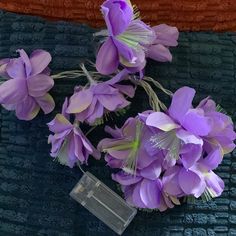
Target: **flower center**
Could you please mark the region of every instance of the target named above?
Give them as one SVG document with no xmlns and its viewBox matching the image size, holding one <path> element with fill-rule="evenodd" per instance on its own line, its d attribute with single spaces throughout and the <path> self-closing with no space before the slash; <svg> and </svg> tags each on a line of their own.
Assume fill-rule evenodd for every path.
<svg viewBox="0 0 236 236">
<path fill-rule="evenodd" d="M 158 148 L 162 150 L 166 150 L 168 151 L 167 156 L 168 159 L 175 159 L 175 160 L 179 159 L 179 153 L 181 145 L 181 142 L 176 135 L 175 131 L 173 130 L 168 132 L 163 132 L 158 134 L 151 137 L 150 142 L 152 143 L 153 147 Z"/>
</svg>

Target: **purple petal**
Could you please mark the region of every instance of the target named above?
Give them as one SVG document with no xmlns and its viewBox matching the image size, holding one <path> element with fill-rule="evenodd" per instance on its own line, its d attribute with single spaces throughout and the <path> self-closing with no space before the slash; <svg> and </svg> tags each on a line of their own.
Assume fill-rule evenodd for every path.
<svg viewBox="0 0 236 236">
<path fill-rule="evenodd" d="M 185 145 L 184 145 L 180 152 L 181 154 L 181 159 L 183 166 L 187 169 L 193 166 L 200 158 L 202 154 L 202 147 L 201 145 L 187 144 Z"/>
<path fill-rule="evenodd" d="M 212 112 L 216 111 L 216 106 L 215 102 L 211 99 L 209 98 L 211 97 L 208 97 L 204 99 L 199 103 L 200 104 L 196 107 L 199 108 L 200 108 L 204 110 L 204 112 Z"/>
<path fill-rule="evenodd" d="M 67 165 L 71 168 L 73 168 L 76 163 L 77 163 L 79 159 L 78 158 L 75 154 L 75 143 L 74 136 L 72 133 L 70 137 L 68 137 L 67 144 L 68 148 L 68 152 L 67 157 L 68 155 L 67 161 Z"/>
<path fill-rule="evenodd" d="M 21 102 L 16 105 L 16 115 L 18 119 L 25 120 L 31 120 L 36 117 L 40 109 L 40 107 L 39 106 L 31 96 L 29 96 L 26 98 Z"/>
<path fill-rule="evenodd" d="M 103 44 L 99 50 L 96 61 L 96 67 L 99 73 L 106 75 L 111 74 L 117 70 L 119 63 L 119 59 L 117 50 L 115 45 L 114 44 L 112 39 L 110 38 L 108 38 L 106 42 Z"/>
<path fill-rule="evenodd" d="M 210 171 L 206 177 L 205 179 L 207 187 L 213 192 L 215 196 L 213 197 L 217 197 L 221 195 L 224 189 L 224 181 L 217 175 L 212 171 Z"/>
<path fill-rule="evenodd" d="M 208 170 L 211 170 L 216 169 L 223 160 L 223 157 L 221 152 L 220 149 L 215 149 L 217 150 L 213 150 L 210 154 L 209 152 L 208 156 L 201 160 L 201 164 L 208 168 Z"/>
<path fill-rule="evenodd" d="M 20 53 L 20 56 L 23 61 L 25 65 L 26 76 L 28 77 L 30 74 L 32 69 L 29 57 L 28 56 L 24 50 L 22 49 L 16 51 Z"/>
<path fill-rule="evenodd" d="M 148 155 L 148 153 L 144 150 L 145 149 L 141 147 L 141 149 L 139 151 L 137 161 L 138 159 L 138 161 L 137 165 L 138 169 L 143 169 L 149 166 L 155 159 L 153 156 Z"/>
<path fill-rule="evenodd" d="M 211 118 L 210 120 L 208 117 L 204 117 L 204 113 L 202 109 L 190 109 L 185 115 L 183 121 L 182 119 L 182 124 L 185 129 L 196 135 L 203 136 L 204 136 L 208 135 L 212 128 Z"/>
<path fill-rule="evenodd" d="M 16 108 L 16 104 L 2 104 L 2 105 L 6 110 L 10 111 L 14 111 Z"/>
<path fill-rule="evenodd" d="M 220 133 L 224 134 L 226 133 L 225 130 L 227 127 L 228 126 L 233 124 L 232 121 L 232 119 L 228 116 L 224 114 L 218 112 L 212 111 L 214 112 L 208 112 L 207 115 L 211 120 L 213 124 L 212 125 L 212 129 L 210 133 L 209 134 L 210 137 L 212 137 L 222 134 Z M 233 130 L 233 128 L 230 129 Z"/>
<path fill-rule="evenodd" d="M 160 112 L 154 112 L 148 116 L 146 121 L 146 125 L 158 128 L 159 129 L 165 131 L 169 131 L 175 129 L 179 127 L 171 118 L 164 113 Z"/>
<path fill-rule="evenodd" d="M 112 179 L 122 185 L 128 186 L 134 184 L 138 183 L 142 178 L 143 177 L 131 175 L 129 174 L 124 173 L 126 172 L 121 171 L 116 174 L 112 174 Z"/>
<path fill-rule="evenodd" d="M 189 87 L 182 87 L 175 92 L 173 96 L 171 105 L 169 109 L 169 113 L 171 117 L 181 123 L 184 117 L 184 116 L 187 112 L 192 106 L 192 101 L 195 95 L 195 90 Z"/>
<path fill-rule="evenodd" d="M 216 140 L 222 149 L 222 151 L 224 155 L 229 153 L 233 151 L 234 150 L 236 146 L 233 140 L 227 137 L 221 136 L 222 137 L 218 136 L 215 140 Z M 213 142 L 213 148 L 215 148 L 215 144 Z"/>
<path fill-rule="evenodd" d="M 124 69 L 117 74 L 111 79 L 105 82 L 106 84 L 113 85 L 123 80 L 128 79 L 128 75 L 129 75 L 128 71 L 125 69 Z"/>
<path fill-rule="evenodd" d="M 118 51 L 119 56 L 120 55 L 126 60 L 131 63 L 135 60 L 135 54 L 133 49 L 126 44 L 122 42 L 121 41 L 114 38 L 113 41 Z"/>
<path fill-rule="evenodd" d="M 143 72 L 145 68 L 147 62 L 145 57 L 144 57 L 140 59 L 143 59 L 143 61 L 137 60 L 139 61 L 137 61 L 133 64 L 127 64 L 123 59 L 123 62 L 121 57 L 121 61 L 120 61 L 129 73 L 133 74 L 135 73 L 139 73 L 139 77 L 141 80 L 144 76 Z"/>
<path fill-rule="evenodd" d="M 178 176 L 181 169 L 182 168 L 178 166 L 174 166 L 174 167 L 167 169 L 166 172 L 165 172 L 162 180 L 163 184 L 163 189 L 168 195 L 177 196 L 181 195 L 183 192 L 181 188 L 180 187 L 178 180 Z"/>
<path fill-rule="evenodd" d="M 160 189 L 159 189 L 156 181 L 152 180 L 149 180 L 145 179 L 141 182 L 140 191 L 140 197 L 142 201 L 145 205 L 147 208 L 152 209 L 158 208 L 158 207 L 160 203 Z"/>
<path fill-rule="evenodd" d="M 122 128 L 122 132 L 125 137 L 132 138 L 132 140 L 135 136 L 137 127 L 137 123 L 138 121 L 134 118 L 128 118 Z"/>
<path fill-rule="evenodd" d="M 69 114 L 66 113 L 67 107 L 68 109 L 69 102 L 67 97 L 66 97 L 62 107 L 62 114 L 65 118 L 69 120 L 70 118 Z"/>
<path fill-rule="evenodd" d="M 197 198 L 201 196 L 204 191 L 206 186 L 204 181 L 201 176 L 197 174 L 190 170 L 185 170 L 183 167 L 179 174 L 178 178 L 179 182 L 179 184 L 184 193 L 188 195 L 193 195 Z"/>
<path fill-rule="evenodd" d="M 95 108 L 97 104 L 98 103 L 97 98 L 93 97 L 92 102 L 88 107 L 88 108 L 81 112 L 76 114 L 76 120 L 83 122 L 92 115 L 93 115 L 94 111 L 95 113 Z"/>
<path fill-rule="evenodd" d="M 57 157 L 62 146 L 64 141 L 64 138 L 58 138 L 54 136 L 56 135 L 49 135 L 48 139 L 48 143 L 52 145 L 50 146 L 52 146 L 50 155 L 53 157 Z"/>
<path fill-rule="evenodd" d="M 87 151 L 91 154 L 93 151 L 92 145 L 91 144 L 87 138 L 82 132 L 80 128 L 74 128 L 74 133 L 80 138 L 83 145 L 86 150 L 87 148 Z"/>
<path fill-rule="evenodd" d="M 78 137 L 78 136 L 74 134 L 74 155 L 76 156 L 76 160 L 77 158 L 82 164 L 87 163 L 87 156 L 88 158 L 87 152 L 84 152 L 82 143 L 80 137 Z"/>
<path fill-rule="evenodd" d="M 68 113 L 79 113 L 83 111 L 89 107 L 92 102 L 93 98 L 93 93 L 88 89 L 84 90 L 82 90 L 74 94 L 70 99 L 70 103 L 66 111 Z"/>
<path fill-rule="evenodd" d="M 141 183 L 142 182 L 138 183 L 137 183 L 134 188 L 132 196 L 132 199 L 135 206 L 141 208 L 147 208 L 147 207 L 142 200 L 140 195 Z"/>
<path fill-rule="evenodd" d="M 46 114 L 48 114 L 53 111 L 55 107 L 55 103 L 54 100 L 50 94 L 46 93 L 44 96 L 35 98 L 36 101 L 40 107 L 44 112 Z"/>
<path fill-rule="evenodd" d="M 172 56 L 169 49 L 166 47 L 160 44 L 155 44 L 157 45 L 153 45 L 148 48 L 148 57 L 154 60 L 161 62 L 171 62 L 172 60 Z"/>
<path fill-rule="evenodd" d="M 27 93 L 27 89 L 26 80 L 24 79 L 10 79 L 0 85 L 0 103 L 3 104 L 9 105 L 16 104 L 23 101 L 28 95 Z"/>
<path fill-rule="evenodd" d="M 108 30 L 110 34 L 115 36 L 120 34 L 126 30 L 132 19 L 133 15 L 133 11 L 132 7 L 129 3 L 124 0 L 118 0 L 120 1 L 114 0 L 107 0 L 101 7 Z"/>
<path fill-rule="evenodd" d="M 155 30 L 156 35 L 156 39 L 154 43 L 157 44 L 161 44 L 165 46 L 170 46 L 174 47 L 178 45 L 178 43 L 177 41 L 179 37 L 179 32 L 177 28 L 176 27 L 172 27 L 165 24 L 160 24 L 160 25 L 153 27 L 154 32 Z"/>
<path fill-rule="evenodd" d="M 116 87 L 115 88 L 119 90 L 119 92 L 121 92 L 123 94 L 129 96 L 127 97 L 133 98 L 135 94 L 135 88 L 133 86 L 125 85 L 116 84 L 112 86 Z"/>
<path fill-rule="evenodd" d="M 106 125 L 104 130 L 107 134 L 108 133 L 114 138 L 122 138 L 122 134 L 121 129 L 120 129 L 116 127 L 115 128 L 115 129 L 110 128 L 112 127 L 107 126 Z"/>
<path fill-rule="evenodd" d="M 31 54 L 30 59 L 31 64 L 32 68 L 31 75 L 32 76 L 36 75 L 42 72 L 46 69 L 48 65 L 51 61 L 52 59 L 51 55 L 47 51 L 41 50 L 36 50 Z"/>
<path fill-rule="evenodd" d="M 105 154 L 105 161 L 106 161 L 108 166 L 112 168 L 119 168 L 121 169 L 123 165 L 123 161 L 118 159 L 113 158 L 111 155 L 107 154 L 106 156 Z"/>
<path fill-rule="evenodd" d="M 23 60 L 20 58 L 16 59 L 11 59 L 9 63 L 8 63 L 6 67 L 6 71 L 11 78 L 18 79 L 25 79 L 26 77 L 25 69 Z"/>
<path fill-rule="evenodd" d="M 154 161 L 152 164 L 145 168 L 140 170 L 140 175 L 145 178 L 152 180 L 156 180 L 160 176 L 162 169 L 159 159 L 158 161 Z"/>
<path fill-rule="evenodd" d="M 33 97 L 41 97 L 45 95 L 54 85 L 54 80 L 49 76 L 43 74 L 39 74 L 32 77 L 29 77 L 27 80 L 29 95 L 31 95 Z"/>
<path fill-rule="evenodd" d="M 132 49 L 134 55 L 132 60 L 127 60 L 125 57 L 121 56 L 120 57 L 120 63 L 129 71 L 127 72 L 133 73 L 140 72 L 145 67 L 146 63 L 146 56 L 145 52 L 141 47 L 141 49 L 134 51 L 136 50 Z"/>
<path fill-rule="evenodd" d="M 102 105 L 108 110 L 110 111 L 114 111 L 120 106 L 118 105 L 122 105 L 122 103 L 123 103 L 125 99 L 121 96 L 105 95 L 97 95 L 97 98 Z"/>
<path fill-rule="evenodd" d="M 190 143 L 199 145 L 203 145 L 203 140 L 199 137 L 194 135 L 187 131 L 183 129 L 179 129 L 178 131 L 177 129 L 176 136 L 180 139 L 186 144 Z"/>
<path fill-rule="evenodd" d="M 96 120 L 97 119 L 101 118 L 103 116 L 104 112 L 104 107 L 97 101 L 95 105 L 93 113 L 87 117 L 86 122 L 90 123 L 88 124 L 93 124 Z"/>
<path fill-rule="evenodd" d="M 92 86 L 91 89 L 92 90 L 94 94 L 99 95 L 113 95 L 118 94 L 118 90 L 114 88 L 114 87 L 110 85 L 105 82 L 103 84 L 103 82 Z"/>
<path fill-rule="evenodd" d="M 69 120 L 66 119 L 63 115 L 59 114 L 57 114 L 55 118 L 49 123 L 47 124 L 49 128 L 50 131 L 54 133 L 60 133 L 65 131 L 66 130 L 71 130 L 73 129 L 73 125 L 71 124 Z"/>
</svg>

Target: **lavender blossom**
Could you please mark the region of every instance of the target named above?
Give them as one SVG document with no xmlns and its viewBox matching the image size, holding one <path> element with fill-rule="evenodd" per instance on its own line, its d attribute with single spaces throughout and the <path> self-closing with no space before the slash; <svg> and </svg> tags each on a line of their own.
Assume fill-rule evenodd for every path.
<svg viewBox="0 0 236 236">
<path fill-rule="evenodd" d="M 139 13 L 137 9 L 133 7 L 130 1 L 122 0 L 118 1 L 114 0 L 108 0 L 103 3 L 101 9 L 107 26 L 107 30 L 100 31 L 97 35 L 107 36 L 107 39 L 98 52 L 96 64 L 97 70 L 102 74 L 111 74 L 116 71 L 119 65 L 120 64 L 132 73 L 139 72 L 143 70 L 146 64 L 146 57 L 152 58 L 158 61 L 170 61 L 172 58 L 170 53 L 168 47 L 177 45 L 178 32 L 175 27 L 170 27 L 166 25 L 162 25 L 152 28 L 139 19 Z"/>
<path fill-rule="evenodd" d="M 65 111 L 67 109 L 68 103 L 67 98 L 63 104 L 62 114 L 57 114 L 55 118 L 48 124 L 49 130 L 55 134 L 48 137 L 48 142 L 52 144 L 51 155 L 52 157 L 57 158 L 60 163 L 68 166 L 72 168 L 78 161 L 83 164 L 87 164 L 88 158 L 90 154 L 97 159 L 101 158 L 100 157 L 100 153 L 95 149 L 87 138 L 83 133 L 78 124 L 73 124 L 69 121 L 70 117 Z"/>
<path fill-rule="evenodd" d="M 11 59 L 5 59 L 0 61 L 0 76 L 5 80 L 0 86 L 0 104 L 8 110 L 14 110 L 18 119 L 25 120 L 31 120 L 36 117 L 39 112 L 40 107 L 46 115 L 54 109 L 55 105 L 54 100 L 48 92 L 54 85 L 54 81 L 49 75 L 49 71 L 48 67 L 47 67 L 51 60 L 51 55 L 47 52 L 43 50 L 35 50 L 29 57 L 22 48 L 21 50 L 17 50 L 21 56 L 19 58 Z"/>
<path fill-rule="evenodd" d="M 126 100 L 125 96 L 133 97 L 135 93 L 135 88 L 130 85 L 124 85 L 116 84 L 116 82 L 120 80 L 127 75 L 124 70 L 122 71 L 110 80 L 105 82 L 98 82 L 94 81 L 90 76 L 90 83 L 89 87 L 77 87 L 74 94 L 70 99 L 69 105 L 67 111 L 67 113 L 76 115 L 76 119 L 81 122 L 85 122 L 92 125 L 105 115 L 106 113 L 111 112 L 115 112 L 127 107 L 131 103 Z"/>
</svg>

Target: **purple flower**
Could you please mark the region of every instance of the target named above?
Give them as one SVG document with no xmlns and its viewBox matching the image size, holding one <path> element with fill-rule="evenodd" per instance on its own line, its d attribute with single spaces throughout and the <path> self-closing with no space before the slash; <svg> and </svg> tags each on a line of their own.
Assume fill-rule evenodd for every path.
<svg viewBox="0 0 236 236">
<path fill-rule="evenodd" d="M 123 71 L 117 75 L 111 80 L 105 82 L 97 83 L 93 80 L 88 88 L 78 87 L 75 92 L 73 96 L 70 98 L 70 102 L 66 113 L 74 114 L 76 115 L 76 119 L 81 122 L 86 122 L 90 124 L 93 124 L 103 117 L 106 113 L 110 112 L 114 112 L 122 109 L 128 106 L 131 103 L 123 96 L 125 95 L 130 97 L 134 97 L 135 90 L 133 86 L 125 85 L 115 84 L 116 81 L 119 81 L 124 73 Z"/>
<path fill-rule="evenodd" d="M 113 138 L 106 138 L 100 141 L 98 145 L 98 149 L 103 152 L 107 154 L 105 158 L 109 166 L 113 168 L 122 168 L 127 172 L 131 172 L 142 169 L 146 167 L 156 160 L 155 156 L 159 153 L 158 152 L 154 153 L 150 152 L 147 148 L 146 144 L 153 134 L 151 130 L 137 117 L 135 118 L 129 118 L 125 123 L 121 129 L 116 128 L 114 130 L 109 127 L 106 127 L 106 132 L 110 133 Z M 161 157 L 161 150 L 159 155 Z"/>
<path fill-rule="evenodd" d="M 212 171 L 217 168 L 220 163 L 222 162 L 222 158 L 220 150 L 216 149 L 209 154 L 204 158 L 203 157 L 191 167 L 187 170 L 185 167 L 177 166 L 171 168 L 166 172 L 164 177 L 168 171 L 172 173 L 171 177 L 166 178 L 166 182 L 170 185 L 169 190 L 177 188 L 182 190 L 186 196 L 192 195 L 197 198 L 201 196 L 202 197 L 207 200 L 220 196 L 222 193 L 224 188 L 224 184 L 223 180 Z"/>
<path fill-rule="evenodd" d="M 203 141 L 202 136 L 207 135 L 210 131 L 211 127 L 211 123 L 210 119 L 204 116 L 204 112 L 201 108 L 192 109 L 192 100 L 196 92 L 192 89 L 187 87 L 183 87 L 175 92 L 173 96 L 171 105 L 169 109 L 168 114 L 161 112 L 154 112 L 147 117 L 146 121 L 146 125 L 157 128 L 159 132 L 150 139 L 150 146 L 167 151 L 165 159 L 166 163 L 166 168 L 168 168 L 175 165 L 180 156 L 181 160 L 184 166 L 187 168 L 191 167 L 196 161 L 200 159 L 202 153 Z"/>
<path fill-rule="evenodd" d="M 177 46 L 178 30 L 174 27 L 170 27 L 164 24 L 151 28 L 139 19 L 139 13 L 137 9 L 133 9 L 130 1 L 122 0 L 118 1 L 114 0 L 107 0 L 101 7 L 102 11 L 107 27 L 107 31 L 103 30 L 95 35 L 107 36 L 107 39 L 98 52 L 96 64 L 97 70 L 102 74 L 110 74 L 116 71 L 119 65 L 119 64 L 128 69 L 129 72 L 133 73 L 142 71 L 146 64 L 146 56 L 162 62 L 167 61 L 171 61 L 172 57 L 168 48 L 171 46 Z"/>
<path fill-rule="evenodd" d="M 234 130 L 232 119 L 228 116 L 218 111 L 215 102 L 208 97 L 208 98 L 205 99 L 201 101 L 197 108 L 202 109 L 204 112 L 205 116 L 211 119 L 212 127 L 211 131 L 209 133 L 205 138 L 204 136 L 205 144 L 205 149 L 208 150 L 208 153 L 214 149 L 220 148 L 222 155 L 232 152 L 235 148 L 234 140 L 236 139 L 236 134 Z"/>
<path fill-rule="evenodd" d="M 60 163 L 68 166 L 72 168 L 79 160 L 83 164 L 87 164 L 88 159 L 89 155 L 91 155 L 98 159 L 100 158 L 100 153 L 94 148 L 90 142 L 83 133 L 77 124 L 72 124 L 69 120 L 69 115 L 64 111 L 67 109 L 68 103 L 67 98 L 63 104 L 62 114 L 57 114 L 55 118 L 48 124 L 49 130 L 55 134 L 49 136 L 48 141 L 52 145 L 51 154 L 52 157 L 57 158 Z"/>
<path fill-rule="evenodd" d="M 146 63 L 145 54 L 145 50 L 144 46 L 149 45 L 153 43 L 155 39 L 155 32 L 148 26 L 145 23 L 138 19 L 132 6 L 131 3 L 124 0 L 117 1 L 115 0 L 107 0 L 101 7 L 104 18 L 107 26 L 108 32 L 102 30 L 102 34 L 104 34 L 109 37 L 101 47 L 98 53 L 97 57 L 96 66 L 98 71 L 102 74 L 110 74 L 116 71 L 120 63 L 121 64 L 129 69 L 136 68 L 136 71 L 139 71 L 143 69 Z"/>
<path fill-rule="evenodd" d="M 154 60 L 162 62 L 171 61 L 172 61 L 172 56 L 169 50 L 169 47 L 176 47 L 178 44 L 179 33 L 177 28 L 176 27 L 172 27 L 165 24 L 161 24 L 152 28 L 154 30 L 156 34 L 156 38 L 152 45 L 148 46 L 146 54 L 147 54 L 147 57 L 151 58 Z"/>
<path fill-rule="evenodd" d="M 168 150 L 168 160 L 172 160 L 169 166 L 175 165 L 174 159 L 178 159 L 179 154 L 183 165 L 187 168 L 187 169 L 194 165 L 201 157 L 203 149 L 209 154 L 213 150 L 221 148 L 222 152 L 222 158 L 225 153 L 232 151 L 235 147 L 233 142 L 236 137 L 231 119 L 225 115 L 216 111 L 213 105 L 213 101 L 208 99 L 203 100 L 198 107 L 194 109 L 192 106 L 192 101 L 195 94 L 195 90 L 188 87 L 184 87 L 178 90 L 177 90 L 172 99 L 172 102 L 167 114 L 160 112 L 155 112 L 149 115 L 146 120 L 146 124 L 163 132 L 152 137 L 151 142 L 153 146 L 164 150 Z M 210 103 L 212 106 L 208 107 Z"/>
<path fill-rule="evenodd" d="M 177 197 L 173 195 L 167 195 L 165 192 L 165 187 L 160 177 L 160 172 L 155 171 L 157 167 L 158 171 L 161 167 L 157 164 L 154 163 L 149 166 L 145 168 L 145 174 L 143 174 L 143 170 L 139 171 L 135 176 L 128 174 L 123 171 L 117 173 L 112 175 L 113 180 L 114 180 L 120 184 L 124 193 L 126 201 L 133 206 L 140 208 L 157 209 L 161 211 L 165 211 L 169 208 L 173 208 L 175 204 L 179 205 L 180 203 Z M 149 178 L 149 176 L 155 176 L 155 178 Z M 150 173 L 147 177 L 146 173 Z"/>
<path fill-rule="evenodd" d="M 53 110 L 55 106 L 54 100 L 48 92 L 52 88 L 54 84 L 54 80 L 49 76 L 50 72 L 47 66 L 51 62 L 51 57 L 49 53 L 43 50 L 35 50 L 28 58 L 28 56 L 23 49 L 17 51 L 21 54 L 19 58 L 11 59 L 5 59 L 0 61 L 0 74 L 6 81 L 0 85 L 0 103 L 8 110 L 14 110 L 18 119 L 25 120 L 31 120 L 36 117 L 39 112 L 40 108 L 47 114 Z"/>
</svg>

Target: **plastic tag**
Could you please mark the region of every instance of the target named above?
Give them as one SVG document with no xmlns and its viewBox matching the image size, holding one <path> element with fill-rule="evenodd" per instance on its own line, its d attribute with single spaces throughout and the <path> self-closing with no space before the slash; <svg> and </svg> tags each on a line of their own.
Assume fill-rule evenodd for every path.
<svg viewBox="0 0 236 236">
<path fill-rule="evenodd" d="M 89 172 L 86 172 L 79 181 L 73 189 L 70 194 L 71 197 L 82 205 L 99 219 L 103 222 L 118 234 L 121 235 L 133 219 L 137 212 L 137 210 L 129 205 L 118 195 L 105 185 Z"/>
</svg>

